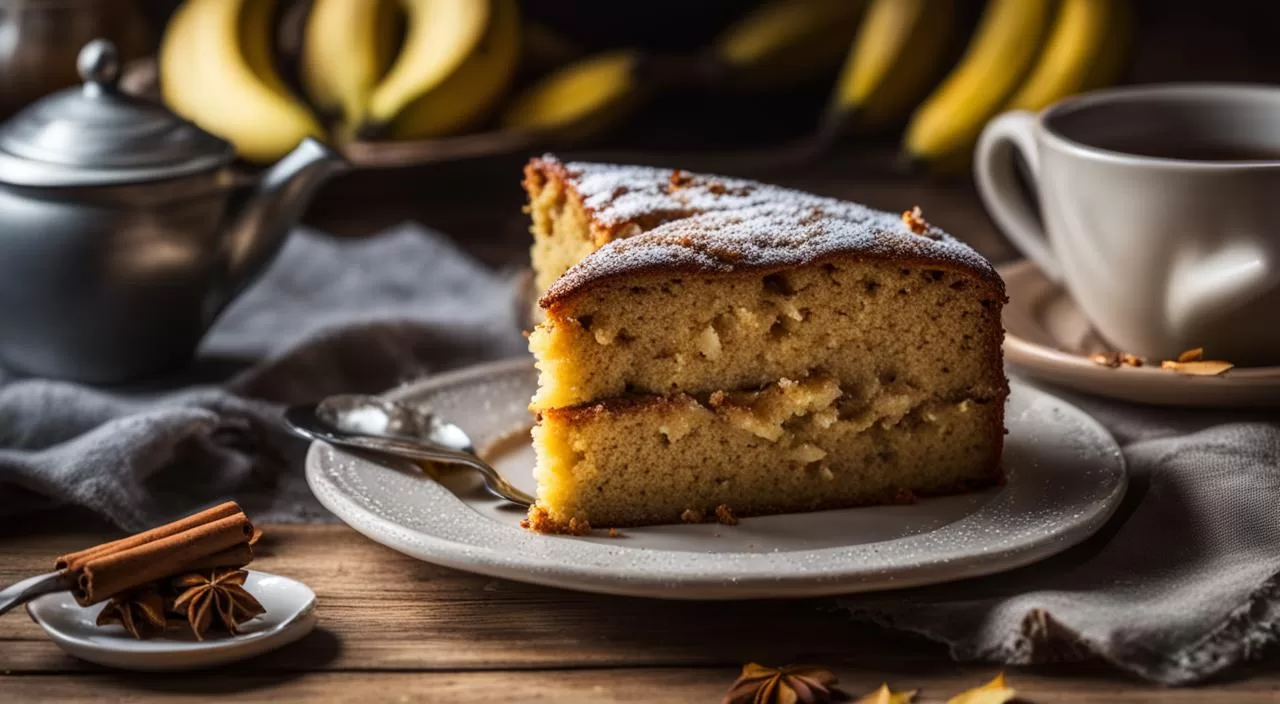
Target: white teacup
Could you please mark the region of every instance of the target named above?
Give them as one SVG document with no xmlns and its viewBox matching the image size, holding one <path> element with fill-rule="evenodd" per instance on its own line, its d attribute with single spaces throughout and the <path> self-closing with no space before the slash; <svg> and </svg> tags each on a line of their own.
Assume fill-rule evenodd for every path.
<svg viewBox="0 0 1280 704">
<path fill-rule="evenodd" d="M 1098 91 L 1066 100 L 1038 114 L 1021 111 L 1003 114 L 989 124 L 977 145 L 975 171 L 980 195 L 996 223 L 1048 277 L 1065 285 L 1100 334 L 1119 349 L 1155 360 L 1168 359 L 1189 348 L 1204 347 L 1209 356 L 1242 365 L 1280 365 L 1280 88 L 1221 84 L 1174 84 Z M 1040 217 L 1016 179 L 1015 151 L 1023 156 L 1038 201 Z"/>
</svg>

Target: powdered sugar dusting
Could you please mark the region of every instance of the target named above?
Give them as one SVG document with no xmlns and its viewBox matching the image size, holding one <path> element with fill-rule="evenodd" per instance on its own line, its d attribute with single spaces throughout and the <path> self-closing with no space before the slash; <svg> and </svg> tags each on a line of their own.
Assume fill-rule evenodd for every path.
<svg viewBox="0 0 1280 704">
<path fill-rule="evenodd" d="M 652 167 L 572 162 L 563 166 L 586 207 L 601 224 L 612 227 L 635 221 L 654 223 L 704 212 L 729 210 L 765 204 L 778 199 L 780 189 L 749 181 Z M 543 161 L 552 161 L 555 157 L 547 156 Z"/>
<path fill-rule="evenodd" d="M 719 273 L 785 269 L 843 256 L 910 261 L 914 264 L 966 269 L 1003 287 L 993 267 L 973 249 L 932 225 L 922 234 L 912 231 L 898 214 L 879 211 L 857 204 L 749 181 L 647 167 L 579 163 L 563 164 L 571 183 L 596 221 L 609 227 L 635 222 L 653 230 L 607 243 L 574 266 L 551 286 L 541 303 L 547 305 L 593 283 L 618 276 L 665 271 Z M 555 164 L 551 156 L 543 160 Z"/>
</svg>

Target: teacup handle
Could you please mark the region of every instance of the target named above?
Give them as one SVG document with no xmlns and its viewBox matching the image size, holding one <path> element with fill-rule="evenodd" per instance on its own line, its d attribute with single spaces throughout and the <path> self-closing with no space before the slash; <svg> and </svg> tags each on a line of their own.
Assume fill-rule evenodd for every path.
<svg viewBox="0 0 1280 704">
<path fill-rule="evenodd" d="M 1027 111 L 1014 111 L 1000 115 L 988 123 L 977 144 L 974 169 L 979 195 L 996 224 L 1022 253 L 1033 261 L 1051 281 L 1060 282 L 1062 278 L 1061 269 L 1052 251 L 1042 225 L 1037 218 L 1033 207 L 1019 187 L 1015 171 L 1014 152 L 1020 153 L 1028 166 L 1032 191 L 1039 192 L 1039 154 L 1034 137 L 1035 114 Z"/>
</svg>

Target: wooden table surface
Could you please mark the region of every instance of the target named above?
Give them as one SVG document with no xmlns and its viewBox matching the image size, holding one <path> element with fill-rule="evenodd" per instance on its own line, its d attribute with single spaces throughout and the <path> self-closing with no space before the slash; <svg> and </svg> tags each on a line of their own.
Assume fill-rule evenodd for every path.
<svg viewBox="0 0 1280 704">
<path fill-rule="evenodd" d="M 256 568 L 297 578 L 311 586 L 318 594 L 320 626 L 303 640 L 264 656 L 208 672 L 169 674 L 121 673 L 85 663 L 61 652 L 20 610 L 0 618 L 0 702 L 76 702 L 211 699 L 284 702 L 298 700 L 488 702 L 716 702 L 747 660 L 775 665 L 802 661 L 830 666 L 847 689 L 860 695 L 887 680 L 895 688 L 922 688 L 921 702 L 943 702 L 951 694 L 991 678 L 998 668 L 950 662 L 941 648 L 845 621 L 818 600 L 691 603 L 589 595 L 472 575 L 418 561 L 376 544 L 342 525 L 267 525 Z M 1038 703 L 1280 702 L 1280 661 L 1273 658 L 1239 669 L 1218 683 L 1195 689 L 1159 689 L 1119 676 L 1095 664 L 1007 670 L 1007 677 L 1027 701 Z M 49 568 L 53 556 L 100 541 L 102 534 L 46 534 L 0 538 L 0 585 Z"/>
<path fill-rule="evenodd" d="M 775 665 L 805 661 L 832 667 L 847 690 L 860 695 L 887 681 L 896 688 L 920 688 L 923 702 L 945 702 L 948 696 L 992 678 L 997 667 L 952 663 L 941 646 L 850 623 L 818 601 L 692 603 L 595 596 L 476 576 L 414 560 L 369 541 L 343 525 L 269 525 L 255 567 L 301 579 L 318 592 L 320 625 L 310 636 L 277 652 L 214 671 L 176 674 L 135 674 L 108 670 L 66 656 L 20 611 L 0 617 L 0 704 L 31 701 L 86 702 L 228 698 L 235 701 L 297 700 L 497 702 L 717 702 L 746 661 Z M 381 178 L 363 175 L 321 196 L 309 222 L 337 234 L 361 236 L 410 219 L 447 231 L 462 247 L 493 266 L 520 266 L 527 259 L 527 219 L 520 213 L 519 156 L 448 169 L 391 172 Z M 788 169 L 765 163 L 728 165 L 709 158 L 687 159 L 656 154 L 648 162 L 764 179 L 894 210 L 921 204 L 930 220 L 963 237 L 996 262 L 1012 257 L 1012 250 L 986 218 L 968 184 L 930 184 L 896 176 L 853 155 L 824 168 Z M 1126 702 L 1280 702 L 1280 658 L 1272 656 L 1199 689 L 1160 689 L 1092 664 L 1009 670 L 1008 677 L 1027 702 Z M 0 526 L 0 585 L 49 569 L 53 556 L 104 540 L 109 534 L 30 529 L 17 520 Z"/>
</svg>

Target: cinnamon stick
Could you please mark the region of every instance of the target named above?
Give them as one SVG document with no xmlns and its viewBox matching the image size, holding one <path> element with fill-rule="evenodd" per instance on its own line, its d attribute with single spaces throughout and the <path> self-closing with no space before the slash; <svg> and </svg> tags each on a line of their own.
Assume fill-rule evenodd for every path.
<svg viewBox="0 0 1280 704">
<path fill-rule="evenodd" d="M 55 563 L 55 569 L 80 570 L 89 559 L 139 546 L 155 540 L 171 536 L 243 511 L 235 501 L 229 501 L 224 503 L 178 520 L 134 535 L 58 557 Z"/>
<path fill-rule="evenodd" d="M 241 567 L 252 559 L 251 541 L 255 535 L 253 526 L 234 501 L 152 530 L 58 558 L 56 564 L 74 578 L 73 594 L 79 603 L 85 606 L 108 599 L 115 595 L 148 583 L 191 570 L 218 567 Z"/>
<path fill-rule="evenodd" d="M 183 566 L 181 571 L 186 572 L 219 568 L 238 568 L 243 567 L 251 562 L 254 556 L 253 549 L 251 543 L 243 543 L 203 558 L 198 558 Z"/>
</svg>

